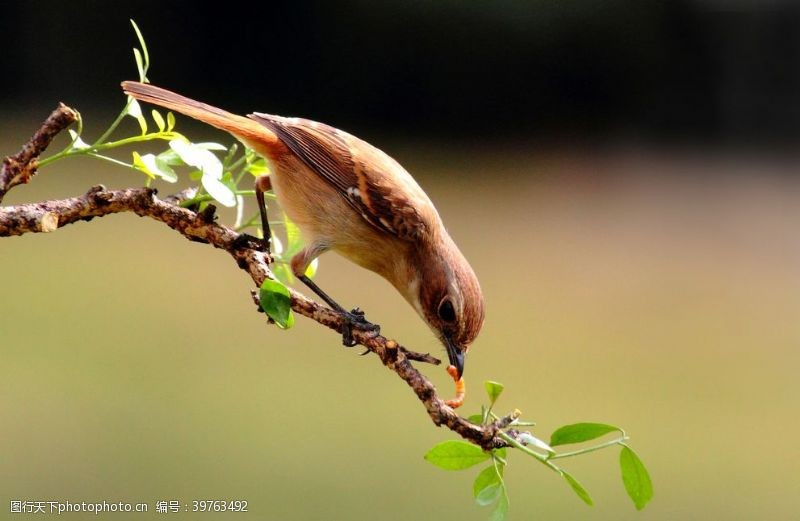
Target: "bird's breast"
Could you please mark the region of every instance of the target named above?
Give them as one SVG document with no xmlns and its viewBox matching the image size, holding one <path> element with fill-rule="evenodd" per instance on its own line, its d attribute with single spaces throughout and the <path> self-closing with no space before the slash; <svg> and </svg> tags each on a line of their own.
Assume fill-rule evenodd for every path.
<svg viewBox="0 0 800 521">
<path fill-rule="evenodd" d="M 335 188 L 323 181 L 299 159 L 288 156 L 273 162 L 273 170 L 270 175 L 274 192 L 283 210 L 300 229 L 305 243 L 320 245 L 335 251 L 356 264 L 391 279 L 395 261 L 391 258 L 393 253 L 399 255 L 399 248 L 407 248 L 400 240 L 388 233 L 373 226 L 349 204 Z"/>
</svg>

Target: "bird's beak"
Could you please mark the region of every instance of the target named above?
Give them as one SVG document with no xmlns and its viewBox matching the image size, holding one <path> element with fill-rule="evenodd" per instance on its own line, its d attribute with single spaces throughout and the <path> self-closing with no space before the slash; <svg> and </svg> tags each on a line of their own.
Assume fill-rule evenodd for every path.
<svg viewBox="0 0 800 521">
<path fill-rule="evenodd" d="M 449 360 L 452 365 L 456 367 L 458 376 L 460 379 L 464 369 L 464 351 L 449 338 L 445 337 L 445 345 Z"/>
</svg>

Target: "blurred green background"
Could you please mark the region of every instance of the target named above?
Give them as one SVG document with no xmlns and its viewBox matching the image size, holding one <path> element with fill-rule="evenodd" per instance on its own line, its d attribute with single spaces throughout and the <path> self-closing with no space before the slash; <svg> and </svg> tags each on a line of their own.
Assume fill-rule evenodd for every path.
<svg viewBox="0 0 800 521">
<path fill-rule="evenodd" d="M 655 499 L 637 514 L 620 484 L 616 451 L 600 452 L 564 464 L 594 495 L 596 506 L 585 507 L 561 479 L 531 459 L 512 453 L 507 471 L 512 519 L 795 519 L 800 508 L 800 452 L 796 445 L 800 325 L 800 186 L 796 160 L 776 145 L 713 147 L 702 141 L 678 148 L 613 132 L 611 142 L 594 132 L 592 120 L 554 144 L 527 127 L 502 140 L 488 131 L 455 140 L 434 122 L 421 136 L 395 130 L 390 117 L 366 124 L 369 139 L 392 154 L 418 178 L 481 279 L 488 307 L 485 329 L 468 355 L 466 415 L 477 410 L 483 400 L 481 381 L 492 378 L 507 385 L 499 410 L 518 408 L 538 425 L 532 432 L 546 439 L 555 427 L 578 421 L 602 421 L 624 426 L 654 479 Z M 241 499 L 249 501 L 249 514 L 171 514 L 184 519 L 485 519 L 490 512 L 473 504 L 470 487 L 476 471 L 443 472 L 421 459 L 428 447 L 452 435 L 434 427 L 409 389 L 373 358 L 341 347 L 334 334 L 305 319 L 288 332 L 267 325 L 250 300 L 251 281 L 224 253 L 185 240 L 161 224 L 129 215 L 118 215 L 67 227 L 51 234 L 0 239 L 0 360 L 0 518 L 8 517 L 10 499 L 148 502 L 152 511 L 158 500 Z M 387 334 L 415 349 L 443 354 L 434 337 L 388 284 L 330 254 L 323 257 L 317 281 L 344 304 L 362 306 Z M 137 174 L 82 160 L 59 162 L 5 197 L 5 205 L 78 195 L 97 182 L 119 188 L 143 182 Z M 131 59 L 121 77 L 67 45 L 41 51 L 53 61 L 69 55 L 76 78 L 92 68 L 84 94 L 97 96 L 78 105 L 93 136 L 123 101 L 114 85 L 135 72 Z M 74 103 L 67 94 L 31 99 L 25 79 L 16 78 L 20 86 L 1 101 L 0 153 L 14 153 L 59 99 Z M 100 31 L 124 57 L 133 41 L 125 17 L 136 16 L 147 38 L 157 16 L 140 17 L 134 5 L 101 26 L 96 18 L 73 20 L 76 35 Z M 329 99 L 294 95 L 291 112 L 323 119 Z M 150 39 L 154 82 L 174 60 Z M 246 96 L 231 108 L 272 111 L 272 96 Z M 30 42 L 45 18 L 16 5 Z M 228 138 L 181 119 L 178 127 L 195 139 L 209 137 L 228 143 Z M 422 368 L 449 396 L 453 384 L 442 369 Z M 58 69 L 36 72 L 58 94 Z M 494 31 L 502 31 L 502 19 L 473 15 Z M 37 52 L 20 44 L 12 47 L 5 59 Z M 369 7 L 342 2 L 369 21 Z M 547 23 L 556 28 L 575 17 L 550 16 Z M 224 104 L 225 90 L 219 87 L 209 101 Z M 586 1 L 582 16 L 591 18 L 594 3 Z M 390 106 L 390 95 L 374 103 Z M 400 129 L 414 124 L 400 117 Z M 182 31 L 194 22 L 188 13 Z M 533 54 L 548 56 L 545 45 Z"/>
</svg>

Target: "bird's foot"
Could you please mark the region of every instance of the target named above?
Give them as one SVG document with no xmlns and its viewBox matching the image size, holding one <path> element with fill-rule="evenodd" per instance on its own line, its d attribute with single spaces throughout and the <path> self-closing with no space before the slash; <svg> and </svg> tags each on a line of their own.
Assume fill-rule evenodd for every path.
<svg viewBox="0 0 800 521">
<path fill-rule="evenodd" d="M 366 320 L 364 312 L 358 308 L 354 308 L 352 311 L 343 313 L 343 322 L 341 330 L 343 346 L 352 347 L 357 344 L 353 336 L 353 329 L 359 329 L 363 331 L 372 332 L 380 335 L 380 326 L 372 323 Z"/>
<path fill-rule="evenodd" d="M 269 241 L 262 239 L 246 233 L 241 233 L 234 241 L 233 245 L 234 249 L 252 249 L 264 252 L 265 253 L 270 254 Z"/>
</svg>

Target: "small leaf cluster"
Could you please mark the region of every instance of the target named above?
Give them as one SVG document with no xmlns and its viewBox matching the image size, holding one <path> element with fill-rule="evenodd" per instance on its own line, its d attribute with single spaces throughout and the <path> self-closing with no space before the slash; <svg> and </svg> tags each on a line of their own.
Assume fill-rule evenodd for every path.
<svg viewBox="0 0 800 521">
<path fill-rule="evenodd" d="M 505 519 L 509 505 L 508 495 L 503 477 L 506 464 L 506 449 L 502 448 L 489 451 L 485 451 L 473 444 L 460 440 L 449 440 L 437 444 L 425 454 L 425 459 L 444 470 L 463 470 L 490 460 L 490 464 L 478 474 L 473 484 L 473 495 L 477 505 L 486 506 L 497 502 L 490 519 L 495 520 Z"/>
<path fill-rule="evenodd" d="M 239 145 L 234 144 L 228 147 L 218 143 L 206 142 L 193 142 L 184 135 L 176 131 L 176 119 L 172 111 L 162 115 L 156 108 L 150 111 L 150 119 L 146 116 L 137 100 L 129 96 L 118 116 L 100 137 L 90 143 L 82 139 L 83 125 L 79 117 L 77 131 L 69 131 L 72 139 L 65 149 L 40 161 L 42 166 L 67 157 L 84 156 L 102 160 L 140 172 L 146 176 L 145 184 L 149 186 L 154 179 L 174 184 L 179 180 L 178 169 L 186 167 L 189 179 L 200 182 L 193 198 L 183 202 L 183 206 L 203 206 L 213 201 L 222 206 L 236 208 L 236 228 L 242 227 L 244 206 L 243 196 L 254 194 L 253 190 L 239 188 L 248 176 L 269 175 L 269 170 L 264 160 L 248 149 L 238 156 Z M 150 58 L 146 43 L 135 22 L 131 22 L 141 47 L 133 49 L 139 81 L 148 82 L 147 74 L 150 66 Z M 107 152 L 123 147 L 161 141 L 167 143 L 167 147 L 159 153 L 142 153 L 132 150 L 130 162 L 110 156 Z M 127 116 L 137 121 L 140 130 L 139 134 L 116 139 L 111 139 Z"/>
<path fill-rule="evenodd" d="M 77 130 L 70 130 L 71 140 L 64 149 L 39 161 L 41 167 L 68 157 L 89 157 L 131 169 L 144 175 L 146 187 L 156 180 L 176 184 L 182 169 L 190 180 L 198 183 L 190 198 L 182 202 L 182 206 L 202 210 L 209 204 L 214 203 L 235 209 L 236 215 L 233 226 L 238 232 L 255 227 L 257 235 L 263 236 L 259 212 L 245 220 L 245 196 L 254 196 L 253 179 L 270 173 L 269 164 L 250 149 L 246 148 L 240 153 L 238 143 L 227 146 L 211 142 L 193 142 L 176 130 L 176 117 L 171 111 L 163 114 L 155 109 L 151 110 L 148 119 L 137 100 L 129 96 L 122 110 L 108 128 L 96 139 L 88 142 L 84 139 L 82 118 L 78 115 Z M 288 290 L 283 284 L 292 282 L 293 276 L 288 265 L 289 259 L 304 247 L 300 231 L 286 216 L 284 220 L 270 223 L 286 227 L 286 248 L 277 236 L 272 236 L 272 257 L 276 264 L 274 270 L 280 281 L 266 281 L 260 290 L 263 310 L 282 328 L 290 328 L 293 322 Z M 133 53 L 140 82 L 149 82 L 150 55 L 142 34 L 135 22 L 130 20 L 139 44 Z M 155 142 L 166 142 L 167 146 L 158 153 L 143 153 L 133 150 L 128 161 L 109 155 L 112 150 Z M 138 125 L 138 134 L 112 139 L 126 118 L 134 119 Z M 315 274 L 318 266 L 316 259 L 305 273 L 310 277 Z M 265 194 L 266 199 L 274 200 L 274 194 Z"/>
<path fill-rule="evenodd" d="M 475 445 L 462 440 L 448 440 L 438 444 L 426 453 L 425 459 L 435 465 L 447 470 L 462 470 L 484 462 L 490 459 L 490 464 L 479 473 L 473 483 L 473 494 L 475 502 L 481 506 L 495 505 L 490 517 L 492 521 L 505 519 L 509 508 L 509 498 L 504 478 L 504 473 L 507 462 L 507 448 L 502 448 L 486 451 Z M 492 408 L 504 389 L 502 384 L 492 381 L 485 381 L 485 387 L 489 400 L 489 406 L 483 407 L 480 414 L 470 416 L 468 420 L 478 424 L 486 424 L 492 416 Z"/>
<path fill-rule="evenodd" d="M 653 485 L 647 470 L 639 457 L 627 444 L 628 437 L 623 430 L 613 425 L 586 422 L 566 425 L 555 430 L 547 443 L 527 432 L 519 432 L 518 427 L 531 427 L 536 425 L 516 418 L 505 431 L 500 431 L 499 435 L 509 446 L 533 457 L 561 476 L 579 498 L 588 505 L 593 505 L 593 499 L 585 487 L 571 474 L 554 461 L 577 456 L 614 446 L 621 447 L 619 462 L 624 488 L 639 511 L 653 498 Z M 486 451 L 475 445 L 461 440 L 448 440 L 438 444 L 425 454 L 425 459 L 444 470 L 462 470 L 489 460 L 491 464 L 479 472 L 473 484 L 473 495 L 477 504 L 481 506 L 496 504 L 489 519 L 495 521 L 506 519 L 509 508 L 509 497 L 506 485 L 505 470 L 508 461 L 506 448 L 502 448 Z M 490 405 L 483 407 L 481 413 L 470 416 L 468 420 L 474 423 L 484 425 L 500 419 L 491 411 L 504 388 L 498 382 L 486 381 L 485 386 Z M 558 452 L 554 447 L 589 442 L 613 433 L 618 434 L 613 439 L 583 448 L 567 452 Z"/>
<path fill-rule="evenodd" d="M 552 455 L 549 459 L 561 458 L 575 456 L 617 445 L 621 447 L 620 458 L 620 467 L 623 484 L 626 491 L 638 510 L 643 509 L 653 496 L 653 486 L 648 472 L 638 455 L 626 443 L 628 437 L 621 428 L 611 425 L 600 423 L 577 423 L 557 428 L 551 435 L 550 443 L 552 447 L 569 444 L 576 444 L 591 441 L 612 433 L 618 433 L 619 437 L 591 447 L 570 452 L 560 453 Z M 558 470 L 580 498 L 590 505 L 594 504 L 586 489 L 573 477 L 564 470 Z"/>
</svg>

